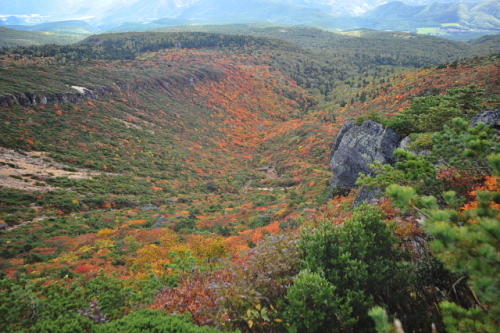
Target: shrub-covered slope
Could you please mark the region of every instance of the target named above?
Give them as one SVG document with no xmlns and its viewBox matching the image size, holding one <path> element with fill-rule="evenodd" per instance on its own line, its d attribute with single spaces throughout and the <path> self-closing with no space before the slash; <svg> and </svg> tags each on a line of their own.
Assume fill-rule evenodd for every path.
<svg viewBox="0 0 500 333">
<path fill-rule="evenodd" d="M 0 233 L 0 331 L 98 331 L 107 327 L 143 325 L 146 318 L 151 318 L 151 325 L 161 325 L 163 315 L 155 311 L 135 311 L 148 306 L 166 312 L 190 312 L 195 324 L 248 332 L 282 332 L 291 327 L 322 330 L 328 324 L 341 329 L 371 330 L 374 324 L 364 322 L 368 308 L 383 303 L 418 331 L 435 319 L 442 324 L 435 310 L 439 293 L 435 283 L 415 277 L 428 271 L 439 275 L 445 289 L 454 285 L 462 296 L 468 291 L 466 283 L 452 285 L 459 279 L 431 260 L 416 268 L 404 253 L 392 249 L 399 240 L 422 234 L 413 215 L 402 215 L 384 200 L 379 208 L 365 208 L 368 214 L 350 212 L 350 198 L 337 198 L 327 204 L 329 172 L 327 163 L 334 137 L 346 119 L 373 114 L 368 112 L 380 107 L 380 117 L 400 112 L 411 95 L 440 94 L 451 87 L 466 87 L 473 83 L 487 92 L 492 108 L 498 101 L 498 57 L 492 56 L 405 74 L 399 72 L 376 79 L 373 75 L 345 70 L 345 80 L 355 81 L 355 87 L 339 91 L 354 104 L 342 107 L 328 100 L 311 80 L 335 71 L 311 52 L 291 43 L 273 39 L 200 34 L 169 34 L 145 33 L 94 37 L 81 44 L 68 47 L 49 46 L 13 49 L 0 55 L 1 71 L 0 93 L 10 106 L 0 108 L 0 180 L 0 218 L 10 229 Z M 295 314 L 311 300 L 322 302 L 322 296 L 332 301 L 325 310 L 317 311 L 301 321 Z M 79 103 L 65 103 L 59 92 L 97 91 L 102 85 L 108 88 L 98 99 L 82 94 Z M 372 266 L 370 244 L 376 242 L 376 250 L 394 260 L 395 275 L 386 272 L 383 257 Z M 362 100 L 360 93 L 366 87 L 400 99 L 383 104 L 375 96 Z M 26 92 L 57 99 L 57 103 L 34 98 L 34 103 L 16 104 Z M 315 320 L 322 313 L 338 314 L 340 324 Z M 401 293 L 391 294 L 380 287 L 388 277 Z M 447 296 L 446 300 L 461 300 L 464 307 L 474 301 L 469 297 Z M 317 228 L 336 235 L 325 244 Z M 334 275 L 335 271 L 348 269 L 353 280 Z M 383 229 L 389 219 L 399 222 L 396 229 Z M 302 228 L 312 236 L 298 239 L 297 228 Z M 293 80 L 294 75 L 312 79 L 301 84 Z M 376 287 L 368 277 L 380 273 Z M 183 317 L 169 320 L 189 325 Z M 322 265 L 333 274 L 323 277 Z M 330 294 L 321 295 L 325 283 Z M 365 228 L 376 228 L 378 233 L 366 232 Z M 401 247 L 412 248 L 410 240 Z M 351 260 L 348 253 L 360 254 Z M 355 287 L 348 281 L 360 281 Z"/>
</svg>

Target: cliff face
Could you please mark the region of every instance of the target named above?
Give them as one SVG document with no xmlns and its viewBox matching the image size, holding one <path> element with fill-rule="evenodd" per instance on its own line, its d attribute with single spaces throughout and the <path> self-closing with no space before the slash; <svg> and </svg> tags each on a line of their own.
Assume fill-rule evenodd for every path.
<svg viewBox="0 0 500 333">
<path fill-rule="evenodd" d="M 175 76 L 163 78 L 148 82 L 124 82 L 118 83 L 112 86 L 106 85 L 100 86 L 96 88 L 83 88 L 77 87 L 80 92 L 61 92 L 49 94 L 41 92 L 31 92 L 8 94 L 0 95 L 0 107 L 10 107 L 16 105 L 27 107 L 35 105 L 56 104 L 78 104 L 84 101 L 95 99 L 105 96 L 114 94 L 120 91 L 137 91 L 151 89 L 168 91 L 172 89 L 195 84 L 198 82 L 211 81 L 220 81 L 224 79 L 226 75 L 222 72 L 214 71 L 211 72 L 207 71 L 203 72 L 199 71 L 187 76 Z"/>
<path fill-rule="evenodd" d="M 0 106 L 5 107 L 9 107 L 15 105 L 19 105 L 27 107 L 34 105 L 44 105 L 48 103 L 52 103 L 65 104 L 70 103 L 77 104 L 90 99 L 97 99 L 101 96 L 103 96 L 112 94 L 118 89 L 110 86 L 103 86 L 93 89 L 84 89 L 82 93 L 78 92 L 62 92 L 50 94 L 46 94 L 34 92 L 18 93 L 12 94 L 0 95 Z"/>
<path fill-rule="evenodd" d="M 330 186 L 335 189 L 342 191 L 348 191 L 356 187 L 355 183 L 358 178 L 359 173 L 370 174 L 374 171 L 368 165 L 377 161 L 386 164 L 394 165 L 395 161 L 393 154 L 394 150 L 399 147 L 402 138 L 397 132 L 389 128 L 385 128 L 380 124 L 369 120 L 364 122 L 361 126 L 355 126 L 352 121 L 346 123 L 339 133 L 332 150 L 331 169 L 334 176 L 330 182 Z"/>
</svg>

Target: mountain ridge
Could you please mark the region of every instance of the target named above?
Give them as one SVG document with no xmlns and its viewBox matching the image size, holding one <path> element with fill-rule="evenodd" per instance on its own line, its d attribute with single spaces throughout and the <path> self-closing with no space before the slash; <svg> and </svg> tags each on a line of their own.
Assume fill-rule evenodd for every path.
<svg viewBox="0 0 500 333">
<path fill-rule="evenodd" d="M 88 0 L 83 4 L 77 0 L 51 0 L 42 2 L 33 0 L 24 0 L 13 2 L 9 0 L 0 0 L 1 14 L 14 15 L 22 15 L 40 13 L 56 13 L 57 11 L 66 13 L 75 12 L 83 13 L 94 8 L 98 10 L 115 7 L 119 4 L 127 6 L 141 3 L 141 6 L 150 5 L 157 7 L 162 6 L 174 11 L 176 8 L 187 7 L 195 4 L 204 2 L 204 0 L 146 0 L 131 0 L 125 1 L 109 0 L 105 1 L 93 0 Z M 347 5 L 344 1 L 330 0 L 275 0 L 271 3 L 286 5 L 296 5 L 324 10 L 324 11 L 338 15 L 347 15 L 359 14 L 387 2 L 383 0 L 356 0 L 350 1 Z M 407 0 L 406 3 L 413 5 L 427 5 L 434 2 L 433 0 Z M 458 0 L 443 0 L 442 2 L 455 2 Z M 232 2 L 239 2 L 237 0 Z"/>
<path fill-rule="evenodd" d="M 147 20 L 165 18 L 177 18 L 181 16 L 188 19 L 207 18 L 202 12 L 210 12 L 217 8 L 221 9 L 220 2 L 215 2 L 211 0 L 186 0 L 182 1 L 162 0 L 139 0 L 121 1 L 119 5 L 116 1 L 87 1 L 83 6 L 76 1 L 64 0 L 53 0 L 42 3 L 25 0 L 21 3 L 13 3 L 8 0 L 0 0 L 0 15 L 52 14 L 88 16 L 90 21 L 94 23 L 99 22 L 120 20 L 120 22 L 135 20 Z M 246 12 L 248 17 L 250 13 L 285 11 L 293 11 L 300 8 L 306 11 L 311 11 L 323 18 L 350 15 L 360 15 L 369 10 L 384 4 L 384 0 L 354 0 L 347 3 L 333 0 L 275 0 L 271 2 L 267 1 L 254 0 L 248 1 L 234 0 L 223 5 L 227 7 L 236 6 Z M 420 1 L 407 0 L 407 4 L 428 4 L 432 1 Z M 237 10 L 230 13 L 238 14 Z M 297 14 L 296 19 L 301 18 Z M 454 3 L 456 0 L 449 1 Z"/>
<path fill-rule="evenodd" d="M 47 14 L 15 15 L 0 12 L 0 25 L 22 30 L 29 30 L 38 21 L 82 20 L 92 25 L 86 31 L 142 31 L 161 28 L 162 26 L 249 23 L 288 25 L 298 25 L 318 27 L 334 31 L 346 31 L 360 29 L 391 30 L 436 35 L 455 40 L 466 40 L 500 32 L 500 4 L 498 0 L 431 2 L 427 1 L 385 2 L 378 0 L 357 0 L 346 3 L 326 0 L 276 0 L 272 1 L 254 0 L 132 0 L 120 2 L 90 0 L 83 5 L 78 0 L 58 0 L 52 8 L 49 1 L 45 5 L 51 8 L 42 10 Z M 40 3 L 32 7 L 34 11 L 42 12 Z M 74 32 L 75 27 L 66 27 L 66 33 Z M 29 8 L 29 0 L 24 0 L 24 8 Z M 6 11 L 16 6 L 9 2 Z M 61 23 L 60 30 L 65 28 Z M 65 10 L 57 10 L 62 6 Z"/>
<path fill-rule="evenodd" d="M 440 3 L 435 3 L 425 6 L 419 6 L 415 7 L 409 6 L 400 1 L 391 2 L 380 6 L 364 14 L 363 17 L 373 18 L 394 19 L 392 20 L 403 19 L 408 19 L 416 21 L 444 24 L 455 23 L 462 27 L 482 29 L 498 29 L 500 25 L 500 0 L 487 0 L 476 3 L 472 2 Z"/>
</svg>

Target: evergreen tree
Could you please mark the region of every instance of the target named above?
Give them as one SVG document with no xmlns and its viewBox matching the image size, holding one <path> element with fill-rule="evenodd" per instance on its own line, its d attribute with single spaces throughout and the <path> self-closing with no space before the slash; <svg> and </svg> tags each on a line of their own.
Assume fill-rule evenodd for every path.
<svg viewBox="0 0 500 333">
<path fill-rule="evenodd" d="M 387 188 L 387 192 L 399 206 L 415 208 L 425 219 L 425 229 L 436 239 L 430 244 L 436 255 L 450 270 L 462 274 L 462 279 L 467 277 L 469 285 L 474 294 L 476 304 L 468 308 L 464 308 L 453 302 L 445 301 L 440 304 L 444 317 L 444 321 L 449 332 L 500 332 L 500 221 L 499 216 L 500 192 L 496 184 L 490 189 L 477 191 L 477 200 L 474 205 L 475 209 L 461 210 L 453 209 L 452 203 L 455 193 L 450 191 L 444 194 L 450 205 L 444 209 L 439 209 L 437 199 L 431 196 L 427 197 L 419 196 L 413 188 L 396 185 L 392 185 Z M 500 174 L 500 153 L 489 157 L 494 174 L 492 181 L 497 184 Z"/>
<path fill-rule="evenodd" d="M 371 332 L 374 326 L 368 315 L 368 310 L 376 304 L 383 304 L 389 308 L 392 313 L 402 313 L 404 306 L 412 302 L 408 296 L 411 277 L 409 266 L 405 263 L 406 253 L 396 247 L 397 240 L 393 235 L 393 229 L 386 224 L 382 211 L 378 208 L 364 204 L 357 208 L 352 217 L 342 226 L 336 226 L 330 222 L 326 222 L 313 229 L 308 229 L 303 233 L 300 244 L 305 268 L 290 288 L 287 297 L 290 303 L 287 318 L 297 332 Z"/>
</svg>

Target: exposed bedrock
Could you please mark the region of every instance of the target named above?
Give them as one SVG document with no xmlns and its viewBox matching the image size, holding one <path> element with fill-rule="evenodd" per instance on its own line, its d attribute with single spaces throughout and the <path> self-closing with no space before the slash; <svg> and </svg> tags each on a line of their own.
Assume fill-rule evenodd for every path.
<svg viewBox="0 0 500 333">
<path fill-rule="evenodd" d="M 394 165 L 396 161 L 393 154 L 394 150 L 400 146 L 402 138 L 397 132 L 389 128 L 384 128 L 382 124 L 369 120 L 364 122 L 361 126 L 356 126 L 353 121 L 346 122 L 340 132 L 333 146 L 331 162 L 331 170 L 334 175 L 329 184 L 336 193 L 345 194 L 356 187 L 356 182 L 360 173 L 365 174 L 372 174 L 373 170 L 368 166 L 378 161 L 383 164 L 389 164 Z M 360 193 L 363 201 L 370 200 L 375 194 L 376 190 L 372 195 L 369 193 Z"/>
</svg>

